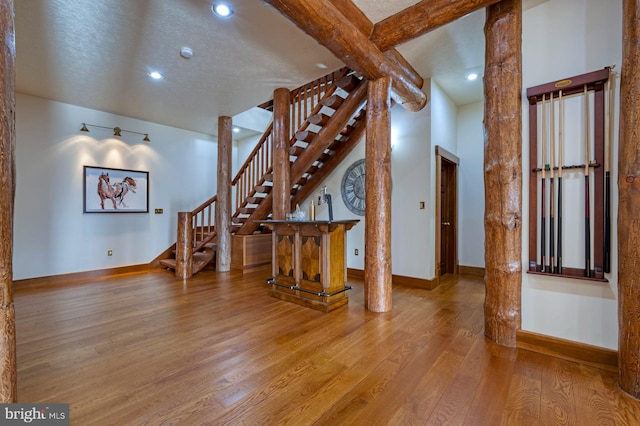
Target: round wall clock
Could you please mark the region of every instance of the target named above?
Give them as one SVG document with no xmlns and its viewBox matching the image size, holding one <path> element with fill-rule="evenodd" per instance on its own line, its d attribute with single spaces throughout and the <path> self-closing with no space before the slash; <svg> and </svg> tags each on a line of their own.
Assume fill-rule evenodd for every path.
<svg viewBox="0 0 640 426">
<path fill-rule="evenodd" d="M 343 177 L 341 187 L 341 192 L 343 200 L 349 210 L 355 214 L 362 216 L 365 216 L 365 158 L 352 163 L 346 171 Z"/>
</svg>

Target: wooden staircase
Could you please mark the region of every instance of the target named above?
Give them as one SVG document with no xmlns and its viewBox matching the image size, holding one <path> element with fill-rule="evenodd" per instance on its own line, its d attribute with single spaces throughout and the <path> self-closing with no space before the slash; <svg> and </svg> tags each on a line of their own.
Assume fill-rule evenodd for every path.
<svg viewBox="0 0 640 426">
<path fill-rule="evenodd" d="M 216 235 L 214 223 L 215 221 L 215 204 L 218 196 L 214 196 L 199 206 L 191 212 L 185 212 L 179 213 L 178 240 L 175 247 L 171 252 L 174 257 L 159 260 L 160 265 L 169 269 L 176 270 L 182 266 L 178 261 L 181 254 L 183 259 L 183 265 L 185 256 L 191 256 L 190 262 L 185 262 L 191 265 L 192 275 L 204 269 L 211 264 L 215 265 L 216 246 L 215 241 Z"/>
<path fill-rule="evenodd" d="M 291 207 L 295 206 L 315 191 L 324 178 L 350 153 L 364 133 L 366 126 L 366 115 L 363 107 L 366 97 L 366 82 L 359 78 L 347 69 L 343 69 L 339 78 L 335 78 L 333 82 L 316 103 L 302 97 L 307 94 L 313 93 L 313 89 L 303 87 L 298 92 L 292 93 L 292 110 L 297 113 L 298 125 L 290 142 L 291 180 Z M 247 194 L 243 197 L 237 197 L 237 209 L 231 221 L 240 225 L 237 232 L 240 236 L 255 233 L 260 227 L 259 221 L 269 218 L 272 207 L 272 187 L 273 171 L 271 166 L 272 128 L 270 126 L 232 183 L 236 188 L 236 194 Z M 246 181 L 253 178 L 257 183 L 245 192 Z M 300 113 L 304 105 L 309 114 Z M 261 164 L 266 166 L 263 170 Z"/>
<path fill-rule="evenodd" d="M 294 136 L 290 139 L 291 191 L 291 208 L 300 203 L 318 189 L 320 184 L 352 150 L 366 131 L 366 113 L 364 107 L 367 83 L 346 67 L 305 85 L 291 92 L 290 114 L 291 132 Z M 247 235 L 267 231 L 258 222 L 270 218 L 272 206 L 273 170 L 272 166 L 273 128 L 271 123 L 232 181 L 235 191 L 235 211 L 232 217 L 232 234 Z M 191 212 L 179 213 L 178 241 L 173 258 L 160 260 L 161 266 L 176 270 L 189 264 L 194 274 L 203 269 L 215 259 L 215 236 L 214 222 L 216 197 L 215 196 Z M 273 105 L 271 101 L 259 106 L 268 109 Z"/>
</svg>

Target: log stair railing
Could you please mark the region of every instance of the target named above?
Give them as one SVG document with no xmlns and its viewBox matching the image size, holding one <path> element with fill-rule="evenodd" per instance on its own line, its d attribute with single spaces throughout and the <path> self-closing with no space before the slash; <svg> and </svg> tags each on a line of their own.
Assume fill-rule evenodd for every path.
<svg viewBox="0 0 640 426">
<path fill-rule="evenodd" d="M 214 196 L 203 203 L 191 212 L 178 212 L 178 239 L 176 245 L 176 249 L 172 251 L 174 258 L 164 259 L 159 261 L 161 266 L 178 271 L 182 267 L 188 267 L 181 263 L 191 264 L 192 275 L 202 270 L 215 259 L 216 250 L 215 237 L 216 239 L 215 225 L 215 204 L 218 196 Z M 179 226 L 182 224 L 186 226 Z"/>
</svg>

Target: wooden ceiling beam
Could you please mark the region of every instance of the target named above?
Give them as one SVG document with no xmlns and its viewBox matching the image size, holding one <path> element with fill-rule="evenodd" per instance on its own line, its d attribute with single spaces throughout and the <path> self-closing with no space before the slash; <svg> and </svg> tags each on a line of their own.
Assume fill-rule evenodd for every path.
<svg viewBox="0 0 640 426">
<path fill-rule="evenodd" d="M 363 34 L 370 38 L 374 27 L 374 23 L 351 1 L 339 0 L 327 0 L 341 13 Z M 399 52 L 395 48 L 391 48 L 383 52 L 386 57 L 400 67 L 413 84 L 420 88 L 424 85 L 424 80 L 419 74 Z"/>
<path fill-rule="evenodd" d="M 411 68 L 406 61 L 402 61 L 398 58 L 399 54 L 391 54 L 391 59 L 380 51 L 370 40 L 366 31 L 368 27 L 366 15 L 358 17 L 357 8 L 346 5 L 335 6 L 331 0 L 265 0 L 309 35 L 328 49 L 348 66 L 361 74 L 369 80 L 375 80 L 384 76 L 390 76 L 393 82 L 392 93 L 392 98 L 409 111 L 420 111 L 426 104 L 427 98 L 415 81 L 415 76 L 410 77 L 406 70 Z M 350 0 L 345 0 L 344 3 L 351 3 Z"/>
<path fill-rule="evenodd" d="M 369 39 L 383 52 L 384 52 L 398 45 L 420 36 L 477 10 L 497 3 L 502 0 L 424 0 L 376 23 Z"/>
</svg>

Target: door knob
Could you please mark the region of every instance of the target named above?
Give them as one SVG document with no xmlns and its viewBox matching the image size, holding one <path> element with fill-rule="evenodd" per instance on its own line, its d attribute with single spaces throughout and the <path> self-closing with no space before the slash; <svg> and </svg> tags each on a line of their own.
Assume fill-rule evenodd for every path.
<svg viewBox="0 0 640 426">
<path fill-rule="evenodd" d="M 442 222 L 442 225 L 445 226 L 449 226 L 452 224 L 449 222 Z"/>
</svg>

